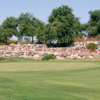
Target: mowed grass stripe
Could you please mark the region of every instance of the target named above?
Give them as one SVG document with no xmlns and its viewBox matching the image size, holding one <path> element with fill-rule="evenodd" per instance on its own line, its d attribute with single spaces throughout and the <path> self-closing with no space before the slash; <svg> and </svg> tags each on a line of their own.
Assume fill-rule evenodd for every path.
<svg viewBox="0 0 100 100">
<path fill-rule="evenodd" d="M 50 70 L 48 71 L 53 70 L 78 70 L 92 68 L 100 67 L 100 64 L 96 63 L 89 63 L 85 62 L 87 63 L 81 62 L 74 62 L 70 63 L 62 62 L 58 63 L 60 62 L 54 62 L 56 63 L 52 62 L 23 62 L 21 63 L 0 63 L 0 71 L 3 72 L 7 72 L 11 71 L 9 72 L 14 71 L 46 71 Z"/>
</svg>

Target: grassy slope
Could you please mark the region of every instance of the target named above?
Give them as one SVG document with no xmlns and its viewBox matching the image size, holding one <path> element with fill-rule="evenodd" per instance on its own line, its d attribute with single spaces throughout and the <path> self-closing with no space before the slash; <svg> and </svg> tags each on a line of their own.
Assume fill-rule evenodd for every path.
<svg viewBox="0 0 100 100">
<path fill-rule="evenodd" d="M 20 61 L 18 58 L 14 58 L 8 61 L 5 61 L 0 63 L 0 100 L 100 100 L 100 62 L 98 61 L 80 61 L 82 62 L 76 61 L 42 61 L 32 60 L 20 58 Z M 16 61 L 13 60 L 17 59 Z"/>
</svg>

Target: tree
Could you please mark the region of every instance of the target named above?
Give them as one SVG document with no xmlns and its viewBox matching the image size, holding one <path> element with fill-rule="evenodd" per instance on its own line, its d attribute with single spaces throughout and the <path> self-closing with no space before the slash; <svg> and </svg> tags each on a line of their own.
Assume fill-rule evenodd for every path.
<svg viewBox="0 0 100 100">
<path fill-rule="evenodd" d="M 0 43 L 5 43 L 5 38 L 4 37 L 0 37 Z"/>
<path fill-rule="evenodd" d="M 17 25 L 18 27 L 18 20 L 14 17 L 10 17 L 5 20 L 4 21 L 1 26 L 0 29 L 0 36 L 5 38 L 6 42 L 7 45 L 7 37 L 12 37 L 13 35 L 18 36 Z"/>
<path fill-rule="evenodd" d="M 51 24 L 46 24 L 44 28 L 44 34 L 46 45 L 48 40 L 50 44 L 53 40 L 56 40 L 56 36 L 55 35 L 57 34 L 54 33 L 54 29 Z"/>
<path fill-rule="evenodd" d="M 36 34 L 38 41 L 38 43 L 44 43 L 45 41 L 45 35 L 44 31 L 45 23 L 39 20 L 37 20 L 36 25 Z"/>
<path fill-rule="evenodd" d="M 37 24 L 39 20 L 35 18 L 32 14 L 28 13 L 23 14 L 22 12 L 21 15 L 19 17 L 19 25 L 20 35 L 23 36 L 23 35 L 27 36 L 32 37 L 32 41 L 33 43 L 33 38 L 36 34 L 36 30 L 38 25 Z"/>
<path fill-rule="evenodd" d="M 100 10 L 93 10 L 95 11 L 91 11 L 89 12 L 90 16 L 90 20 L 88 21 L 89 27 L 88 25 L 88 29 L 87 32 L 88 30 L 88 35 L 91 36 L 93 36 L 100 35 Z"/>
<path fill-rule="evenodd" d="M 81 31 L 82 33 L 82 25 L 79 20 L 81 18 L 76 17 L 76 20 L 74 26 L 75 37 L 78 37 L 78 35 Z"/>
<path fill-rule="evenodd" d="M 77 18 L 76 16 L 76 23 L 74 24 L 75 36 L 75 37 L 79 37 L 86 36 L 86 34 L 82 32 L 87 32 L 88 27 L 89 29 L 89 24 L 87 23 L 81 24 L 79 20 L 81 18 Z"/>
<path fill-rule="evenodd" d="M 84 33 L 80 33 L 79 32 L 78 37 L 82 37 L 85 36 L 86 38 L 86 34 Z"/>
<path fill-rule="evenodd" d="M 50 24 L 52 24 L 53 29 L 54 27 L 54 32 L 56 37 L 54 38 L 56 38 L 58 43 L 60 44 L 61 43 L 65 43 L 72 42 L 74 39 L 74 33 L 75 29 L 76 19 L 73 13 L 72 12 L 73 10 L 67 6 L 63 6 L 62 4 L 62 6 L 55 9 L 53 9 L 53 10 L 50 16 L 49 15 L 49 20 L 48 20 Z"/>
<path fill-rule="evenodd" d="M 4 43 L 5 41 L 5 39 L 2 35 L 3 29 L 0 25 L 0 43 Z"/>
</svg>

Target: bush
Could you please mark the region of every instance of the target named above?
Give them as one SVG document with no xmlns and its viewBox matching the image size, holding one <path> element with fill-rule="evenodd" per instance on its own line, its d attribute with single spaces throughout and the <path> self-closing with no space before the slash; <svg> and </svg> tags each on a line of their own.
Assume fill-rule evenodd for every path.
<svg viewBox="0 0 100 100">
<path fill-rule="evenodd" d="M 50 54 L 45 56 L 41 59 L 44 60 L 56 59 L 54 56 L 54 54 Z"/>
<path fill-rule="evenodd" d="M 22 41 L 22 44 L 26 44 L 26 41 Z"/>
<path fill-rule="evenodd" d="M 89 51 L 91 49 L 93 52 L 96 48 L 98 46 L 94 43 L 88 43 L 90 44 L 86 45 L 86 47 Z"/>
<path fill-rule="evenodd" d="M 85 55 L 85 59 L 89 59 L 89 56 L 87 55 Z"/>
<path fill-rule="evenodd" d="M 74 60 L 78 58 L 74 56 L 73 59 Z"/>
<path fill-rule="evenodd" d="M 36 44 L 35 40 L 34 42 L 33 40 L 32 44 Z"/>
<path fill-rule="evenodd" d="M 5 45 L 5 43 L 0 43 L 0 45 Z"/>
<path fill-rule="evenodd" d="M 78 42 L 82 42 L 81 38 L 78 38 Z"/>
<path fill-rule="evenodd" d="M 96 40 L 99 40 L 100 35 L 97 35 L 96 38 Z"/>
<path fill-rule="evenodd" d="M 9 39 L 7 43 L 8 45 L 14 43 L 12 44 L 17 44 L 19 42 L 17 40 Z"/>
<path fill-rule="evenodd" d="M 99 56 L 94 56 L 94 59 L 99 59 Z"/>
</svg>

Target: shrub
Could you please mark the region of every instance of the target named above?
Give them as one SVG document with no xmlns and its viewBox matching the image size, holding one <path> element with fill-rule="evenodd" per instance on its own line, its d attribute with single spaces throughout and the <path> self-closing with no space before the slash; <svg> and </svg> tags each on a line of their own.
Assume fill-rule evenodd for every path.
<svg viewBox="0 0 100 100">
<path fill-rule="evenodd" d="M 32 44 L 36 44 L 35 40 L 34 42 L 33 40 Z"/>
<path fill-rule="evenodd" d="M 81 42 L 81 38 L 78 38 L 78 42 Z"/>
<path fill-rule="evenodd" d="M 94 59 L 99 59 L 99 56 L 94 56 Z"/>
<path fill-rule="evenodd" d="M 74 56 L 73 59 L 74 60 L 78 58 Z"/>
<path fill-rule="evenodd" d="M 97 35 L 96 38 L 96 40 L 99 40 L 100 35 Z"/>
<path fill-rule="evenodd" d="M 16 44 L 19 42 L 17 40 L 9 39 L 7 43 L 8 44 L 13 44 L 11 43 Z"/>
<path fill-rule="evenodd" d="M 93 52 L 96 48 L 98 46 L 94 43 L 88 43 L 90 44 L 86 45 L 86 48 L 90 50 L 90 48 Z"/>
<path fill-rule="evenodd" d="M 0 45 L 5 45 L 5 43 L 0 43 Z"/>
<path fill-rule="evenodd" d="M 85 55 L 85 59 L 89 59 L 89 56 L 87 55 Z"/>
<path fill-rule="evenodd" d="M 45 56 L 41 59 L 44 60 L 56 59 L 54 56 L 54 54 L 50 54 Z"/>
</svg>

